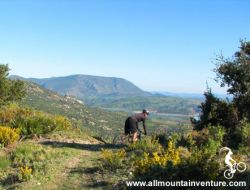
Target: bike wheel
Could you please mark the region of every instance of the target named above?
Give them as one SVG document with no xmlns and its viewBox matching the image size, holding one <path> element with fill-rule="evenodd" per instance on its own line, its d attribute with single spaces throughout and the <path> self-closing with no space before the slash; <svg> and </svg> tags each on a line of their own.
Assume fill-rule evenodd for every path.
<svg viewBox="0 0 250 190">
<path fill-rule="evenodd" d="M 237 165 L 237 170 L 240 172 L 244 172 L 246 169 L 246 164 L 242 162 L 239 162 Z"/>
<path fill-rule="evenodd" d="M 227 179 L 232 179 L 234 175 L 231 171 L 232 170 L 228 169 L 224 171 L 224 177 Z"/>
<path fill-rule="evenodd" d="M 118 134 L 115 138 L 114 136 L 113 143 L 114 144 L 125 144 L 126 140 L 126 136 L 121 134 L 119 136 Z"/>
</svg>

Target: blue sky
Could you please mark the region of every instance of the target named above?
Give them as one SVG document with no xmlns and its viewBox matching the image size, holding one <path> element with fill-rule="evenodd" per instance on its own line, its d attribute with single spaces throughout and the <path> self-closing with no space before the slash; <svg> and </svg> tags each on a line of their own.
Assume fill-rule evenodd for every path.
<svg viewBox="0 0 250 190">
<path fill-rule="evenodd" d="M 8 63 L 11 69 L 11 73 L 27 77 L 34 77 L 38 78 L 76 74 L 83 74 L 118 77 L 125 78 L 145 90 L 154 91 L 201 93 L 206 89 L 206 80 L 214 92 L 224 93 L 226 89 L 222 89 L 212 80 L 215 76 L 213 59 L 221 52 L 227 57 L 231 57 L 239 46 L 239 40 L 245 38 L 250 41 L 250 9 L 250 0 L 212 0 L 208 1 L 196 0 L 101 0 L 45 0 L 41 1 L 11 0 L 0 0 L 0 63 Z"/>
</svg>

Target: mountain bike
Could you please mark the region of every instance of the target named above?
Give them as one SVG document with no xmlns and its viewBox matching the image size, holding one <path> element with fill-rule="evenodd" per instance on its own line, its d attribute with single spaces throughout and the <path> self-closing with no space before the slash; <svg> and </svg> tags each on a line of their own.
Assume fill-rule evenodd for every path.
<svg viewBox="0 0 250 190">
<path fill-rule="evenodd" d="M 133 142 L 133 139 L 132 134 L 127 135 L 123 134 L 120 134 L 116 136 L 113 138 L 113 144 L 128 144 Z M 137 129 L 138 137 L 137 135 L 138 140 L 141 140 L 142 135 L 142 131 L 139 129 Z"/>
<path fill-rule="evenodd" d="M 234 174 L 236 171 L 243 172 L 246 170 L 246 164 L 244 162 L 240 162 L 238 163 L 234 163 L 233 166 L 233 170 L 230 169 L 232 168 L 228 168 L 228 169 L 224 171 L 224 177 L 227 179 L 232 179 L 234 175 Z"/>
</svg>

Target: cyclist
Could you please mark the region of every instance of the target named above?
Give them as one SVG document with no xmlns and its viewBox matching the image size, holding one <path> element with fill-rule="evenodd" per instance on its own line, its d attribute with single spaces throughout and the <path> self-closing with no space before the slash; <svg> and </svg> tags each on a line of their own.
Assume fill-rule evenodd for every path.
<svg viewBox="0 0 250 190">
<path fill-rule="evenodd" d="M 147 128 L 145 122 L 145 121 L 149 114 L 149 111 L 148 111 L 144 109 L 143 108 L 142 113 L 138 113 L 131 116 L 126 119 L 125 124 L 125 135 L 131 135 L 132 137 L 132 141 L 135 142 L 138 140 L 138 132 L 139 128 L 138 127 L 138 123 L 141 122 L 143 123 L 144 133 L 146 136 L 147 134 Z"/>
</svg>

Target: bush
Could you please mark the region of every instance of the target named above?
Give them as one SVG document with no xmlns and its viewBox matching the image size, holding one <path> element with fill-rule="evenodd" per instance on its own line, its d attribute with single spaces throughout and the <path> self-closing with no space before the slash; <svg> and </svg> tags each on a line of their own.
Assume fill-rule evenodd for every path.
<svg viewBox="0 0 250 190">
<path fill-rule="evenodd" d="M 117 175 L 116 169 L 120 169 L 118 174 L 122 173 L 125 174 L 128 179 L 132 181 L 147 181 L 160 180 L 164 181 L 175 180 L 194 180 L 198 181 L 213 180 L 219 180 L 222 175 L 220 169 L 220 161 L 217 151 L 221 146 L 225 132 L 223 128 L 219 126 L 210 126 L 202 132 L 189 133 L 186 137 L 191 137 L 192 139 L 188 141 L 190 146 L 186 147 L 181 146 L 177 147 L 183 139 L 179 137 L 166 138 L 164 135 L 158 135 L 161 139 L 153 137 L 154 138 L 149 137 L 140 141 L 131 144 L 121 151 L 126 151 L 124 155 L 120 156 L 115 152 L 111 150 L 105 150 L 101 165 L 104 165 L 106 170 L 115 171 Z M 202 137 L 202 134 L 206 134 L 206 137 Z M 166 144 L 168 146 L 161 146 Z"/>
<path fill-rule="evenodd" d="M 247 120 L 242 120 L 238 128 L 240 132 L 242 138 L 241 141 L 241 147 L 242 145 L 249 146 L 250 146 L 250 122 L 247 122 Z"/>
<path fill-rule="evenodd" d="M 3 144 L 5 146 L 9 145 L 15 142 L 19 139 L 19 129 L 12 129 L 8 127 L 2 126 L 0 126 L 0 144 Z"/>
<path fill-rule="evenodd" d="M 104 169 L 108 169 L 112 171 L 116 171 L 115 170 L 123 167 L 124 165 L 126 153 L 124 149 L 122 149 L 116 152 L 112 152 L 111 150 L 102 150 L 101 155 L 101 162 L 102 160 L 101 167 Z"/>
<path fill-rule="evenodd" d="M 176 177 L 177 179 L 190 180 L 216 180 L 218 175 L 220 174 L 219 171 L 219 164 L 216 158 L 215 157 L 211 158 L 206 154 L 204 154 L 203 150 L 197 148 L 192 150 L 191 155 L 187 160 L 183 160 L 183 162 L 179 165 Z"/>
<path fill-rule="evenodd" d="M 239 132 L 241 136 L 242 137 L 241 142 L 239 145 L 239 149 L 242 153 L 247 155 L 250 156 L 250 123 L 245 120 L 243 120 L 240 124 L 239 129 L 238 127 L 239 131 Z"/>
<path fill-rule="evenodd" d="M 14 103 L 12 103 L 10 104 L 5 106 L 1 108 L 0 113 L 0 123 L 4 125 L 6 124 L 9 125 L 14 125 L 16 121 L 19 117 L 24 117 L 32 116 L 34 112 L 34 110 L 30 108 L 21 108 L 18 104 Z"/>
<path fill-rule="evenodd" d="M 8 167 L 10 164 L 11 163 L 9 159 L 5 156 L 0 156 L 0 173 L 1 171 L 2 170 Z"/>
<path fill-rule="evenodd" d="M 9 72 L 10 69 L 9 69 L 8 65 L 6 65 L 0 64 L 0 108 L 3 104 L 4 105 L 9 102 L 14 101 L 21 100 L 24 95 L 26 94 L 25 89 L 24 82 L 19 80 L 11 80 L 8 78 Z"/>
<path fill-rule="evenodd" d="M 20 167 L 18 173 L 18 179 L 21 181 L 27 181 L 31 179 L 32 175 L 32 168 L 30 168 L 27 166 L 22 166 L 24 167 Z"/>
<path fill-rule="evenodd" d="M 26 143 L 28 144 L 22 144 L 15 149 L 11 154 L 11 158 L 13 167 L 18 169 L 18 176 L 19 180 L 24 181 L 30 179 L 32 173 L 33 174 L 39 173 L 44 174 L 47 172 L 48 168 L 48 163 L 50 160 L 51 156 L 54 156 L 47 147 L 46 151 L 41 144 L 39 145 L 31 143 Z"/>
<path fill-rule="evenodd" d="M 212 157 L 215 156 L 221 146 L 223 142 L 223 138 L 225 134 L 225 129 L 223 127 L 219 126 L 209 126 L 208 129 L 209 133 L 208 134 L 208 142 L 203 146 L 203 150 L 204 150 L 203 154 L 208 154 Z"/>
<path fill-rule="evenodd" d="M 47 154 L 43 147 L 40 145 L 35 145 L 31 143 L 26 143 L 28 144 L 22 144 L 22 145 L 17 147 L 11 154 L 11 159 L 14 167 L 22 167 L 24 166 L 31 167 L 35 170 L 34 166 L 36 165 L 36 162 L 42 162 L 46 160 L 47 158 Z"/>
<path fill-rule="evenodd" d="M 69 119 L 65 117 L 58 115 L 56 116 L 54 116 L 53 119 L 55 122 L 56 128 L 54 129 L 58 131 L 61 130 L 67 130 L 72 128 L 72 125 Z"/>
<path fill-rule="evenodd" d="M 16 104 L 10 104 L 10 105 L 3 107 L 3 108 L 0 112 L 0 122 L 1 124 L 10 126 L 12 128 L 20 128 L 22 136 L 23 135 L 37 135 L 46 134 L 55 130 L 66 130 L 71 128 L 72 127 L 71 123 L 68 119 L 64 117 L 59 115 L 55 116 L 34 110 L 30 108 L 22 108 L 20 107 Z"/>
<path fill-rule="evenodd" d="M 179 153 L 174 146 L 173 142 L 170 139 L 166 150 L 162 148 L 161 152 L 154 152 L 151 154 L 147 152 L 144 152 L 143 158 L 137 162 L 135 164 L 136 169 L 135 171 L 135 175 L 141 176 L 144 175 L 156 175 L 152 173 L 151 174 L 151 169 L 154 168 L 164 168 L 168 166 L 169 164 L 173 166 L 175 166 L 179 164 L 181 160 L 180 159 Z"/>
<path fill-rule="evenodd" d="M 48 133 L 54 130 L 55 129 L 55 125 L 54 121 L 49 118 L 42 116 L 37 115 L 37 116 L 32 117 L 24 119 L 23 121 L 19 121 L 18 126 L 20 127 L 22 135 L 33 135 L 31 134 L 39 135 Z"/>
<path fill-rule="evenodd" d="M 126 150 L 129 151 L 146 152 L 151 154 L 155 152 L 160 152 L 162 148 L 161 144 L 157 141 L 159 140 L 155 138 L 143 138 L 143 139 L 134 143 L 131 143 Z"/>
</svg>

